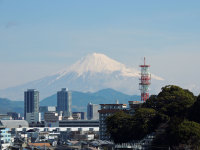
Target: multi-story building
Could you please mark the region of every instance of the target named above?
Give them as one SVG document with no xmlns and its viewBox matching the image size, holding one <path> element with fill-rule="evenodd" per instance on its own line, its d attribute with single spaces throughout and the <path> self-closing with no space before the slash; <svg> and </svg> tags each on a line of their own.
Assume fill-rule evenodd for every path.
<svg viewBox="0 0 200 150">
<path fill-rule="evenodd" d="M 26 120 L 26 114 L 29 113 L 39 113 L 39 92 L 37 90 L 33 89 L 28 89 L 28 90 L 24 92 L 24 116 Z"/>
<path fill-rule="evenodd" d="M 129 107 L 128 111 L 129 109 L 128 113 L 132 115 L 135 113 L 136 109 L 140 108 L 143 103 L 143 101 L 129 101 Z"/>
<path fill-rule="evenodd" d="M 59 121 L 62 120 L 62 116 L 60 115 L 56 112 L 46 112 L 44 115 L 45 127 L 59 127 Z"/>
<path fill-rule="evenodd" d="M 33 112 L 31 113 L 26 113 L 26 121 L 31 124 L 32 123 L 37 123 L 41 122 L 41 113 L 37 112 Z"/>
<path fill-rule="evenodd" d="M 58 112 L 62 111 L 63 112 L 63 116 L 67 117 L 68 118 L 73 118 L 71 117 L 72 115 L 71 110 L 72 96 L 71 92 L 67 90 L 65 89 L 67 88 L 62 88 L 62 90 L 57 92 L 57 110 Z"/>
<path fill-rule="evenodd" d="M 72 116 L 73 120 L 81 120 L 81 114 L 79 113 L 74 113 L 73 111 Z"/>
<path fill-rule="evenodd" d="M 41 120 L 44 120 L 44 114 L 47 112 L 55 112 L 56 111 L 56 107 L 54 106 L 41 106 L 39 107 L 39 111 L 41 114 Z"/>
<path fill-rule="evenodd" d="M 98 129 L 99 125 L 99 120 L 62 120 L 60 121 L 59 122 L 59 127 L 70 127 L 74 128 L 76 127 L 80 128 L 85 127 L 92 128 L 97 127 Z"/>
<path fill-rule="evenodd" d="M 86 112 L 72 112 L 72 116 L 74 115 L 76 118 L 76 114 L 80 114 L 80 119 L 82 120 L 86 120 L 87 119 L 86 116 Z M 73 117 L 73 118 L 74 118 L 75 117 Z"/>
<path fill-rule="evenodd" d="M 7 114 L 0 114 L 0 120 L 11 120 L 13 118 Z"/>
<path fill-rule="evenodd" d="M 14 120 L 20 120 L 21 119 L 20 114 L 21 113 L 11 112 L 7 112 L 7 115 L 13 118 L 11 119 Z"/>
<path fill-rule="evenodd" d="M 89 104 L 88 102 L 87 111 L 87 119 L 90 120 L 98 120 L 99 119 L 99 115 L 98 111 L 99 109 L 99 105 L 97 104 L 93 104 L 90 102 Z"/>
<path fill-rule="evenodd" d="M 110 140 L 110 136 L 106 134 L 106 125 L 105 120 L 107 117 L 112 115 L 120 110 L 125 110 L 127 105 L 125 104 L 100 104 L 101 108 L 102 109 L 98 111 L 99 113 L 99 124 L 100 122 L 99 131 L 99 136 L 100 140 Z"/>
<path fill-rule="evenodd" d="M 3 150 L 7 150 L 8 148 L 11 144 L 11 133 L 9 132 L 9 128 L 6 128 L 0 125 L 0 149 Z"/>
</svg>

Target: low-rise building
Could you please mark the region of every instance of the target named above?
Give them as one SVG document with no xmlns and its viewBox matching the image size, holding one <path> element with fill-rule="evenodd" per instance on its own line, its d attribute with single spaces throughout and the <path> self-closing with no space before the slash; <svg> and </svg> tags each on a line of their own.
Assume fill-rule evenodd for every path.
<svg viewBox="0 0 200 150">
<path fill-rule="evenodd" d="M 0 120 L 0 125 L 1 125 L 7 128 L 28 128 L 29 126 L 28 122 L 25 120 Z"/>
<path fill-rule="evenodd" d="M 79 128 L 83 127 L 87 127 L 91 128 L 95 127 L 99 127 L 99 120 L 61 120 L 63 121 L 59 121 L 59 127 L 81 127 Z"/>
<path fill-rule="evenodd" d="M 0 114 L 0 120 L 11 120 L 13 118 L 7 114 Z"/>
</svg>

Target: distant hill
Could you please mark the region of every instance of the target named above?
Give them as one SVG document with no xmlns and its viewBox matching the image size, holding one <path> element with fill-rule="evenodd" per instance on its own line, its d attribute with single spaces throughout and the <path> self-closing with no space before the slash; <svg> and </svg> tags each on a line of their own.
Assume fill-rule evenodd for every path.
<svg viewBox="0 0 200 150">
<path fill-rule="evenodd" d="M 104 89 L 94 93 L 89 93 L 91 92 L 86 93 L 74 91 L 72 91 L 72 110 L 75 111 L 86 111 L 87 104 L 90 102 L 94 103 L 95 104 L 102 104 L 115 103 L 117 99 L 120 102 L 118 103 L 128 104 L 128 101 L 132 101 L 134 100 L 138 101 L 140 100 L 140 96 L 136 95 L 131 96 L 117 91 L 109 88 L 108 89 Z M 56 94 L 53 95 L 48 97 L 41 101 L 40 104 L 42 106 L 48 106 L 46 105 L 52 106 L 56 106 L 57 104 L 57 98 Z"/>
<path fill-rule="evenodd" d="M 136 101 L 140 100 L 140 96 L 135 95 L 131 96 L 117 91 L 109 88 L 108 89 L 104 89 L 94 93 L 89 93 L 91 92 L 86 93 L 74 91 L 72 91 L 72 111 L 86 111 L 87 105 L 90 101 L 91 102 L 94 104 L 100 104 L 115 103 L 117 99 L 120 102 L 118 103 L 128 104 L 128 101 L 131 101 L 136 100 Z M 0 113 L 6 113 L 11 111 L 23 114 L 24 108 L 24 101 L 14 101 L 4 98 L 0 98 Z M 56 106 L 57 104 L 57 95 L 55 94 L 53 95 L 48 97 L 40 101 L 40 106 Z"/>
<path fill-rule="evenodd" d="M 24 110 L 24 102 L 22 101 L 12 101 L 8 99 L 4 98 L 0 98 L 0 113 L 2 114 L 6 114 L 8 112 L 16 112 L 22 114 L 23 114 Z"/>
</svg>

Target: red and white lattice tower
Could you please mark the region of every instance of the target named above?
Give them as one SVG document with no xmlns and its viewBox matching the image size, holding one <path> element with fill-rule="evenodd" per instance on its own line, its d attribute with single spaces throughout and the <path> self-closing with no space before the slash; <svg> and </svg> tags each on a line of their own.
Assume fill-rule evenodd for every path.
<svg viewBox="0 0 200 150">
<path fill-rule="evenodd" d="M 139 86 L 141 93 L 141 101 L 146 101 L 149 97 L 149 87 L 151 83 L 150 84 L 151 79 L 151 75 L 149 71 L 149 69 L 150 65 L 146 65 L 145 58 L 144 56 L 144 64 L 139 66 L 141 67 L 141 74 Z"/>
</svg>

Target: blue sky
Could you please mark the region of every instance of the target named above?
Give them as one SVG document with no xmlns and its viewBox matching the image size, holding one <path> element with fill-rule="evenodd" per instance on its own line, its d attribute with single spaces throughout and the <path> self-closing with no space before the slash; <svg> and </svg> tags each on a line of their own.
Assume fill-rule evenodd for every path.
<svg viewBox="0 0 200 150">
<path fill-rule="evenodd" d="M 200 1 L 190 0 L 170 0 L 166 1 L 156 0 L 145 0 L 141 1 L 131 0 L 103 0 L 99 1 L 89 0 L 80 1 L 68 0 L 34 0 L 30 1 L 24 0 L 0 0 L 0 78 L 0 89 L 2 89 L 37 79 L 59 70 L 74 63 L 76 61 L 89 53 L 97 52 L 106 54 L 110 57 L 123 63 L 137 68 L 141 61 L 143 56 L 146 56 L 149 62 L 152 66 L 151 70 L 155 74 L 165 78 L 167 84 L 177 84 L 186 88 L 189 88 L 198 93 L 200 82 L 198 78 L 200 74 L 199 68 L 200 64 L 199 60 L 200 52 Z"/>
</svg>

